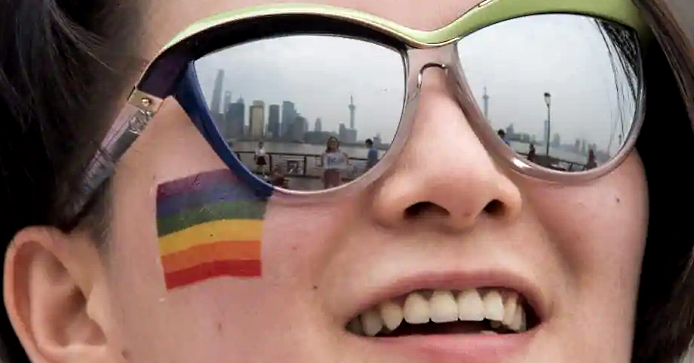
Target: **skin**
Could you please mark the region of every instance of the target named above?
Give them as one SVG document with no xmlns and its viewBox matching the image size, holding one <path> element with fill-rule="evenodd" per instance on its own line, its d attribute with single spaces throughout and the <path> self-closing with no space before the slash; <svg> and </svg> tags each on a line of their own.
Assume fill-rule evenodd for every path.
<svg viewBox="0 0 694 363">
<path fill-rule="evenodd" d="M 327 144 L 329 150 L 333 151 L 337 149 L 337 145 L 338 145 L 337 141 L 334 139 L 330 139 Z"/>
<path fill-rule="evenodd" d="M 113 187 L 112 233 L 108 250 L 100 253 L 80 230 L 67 235 L 48 227 L 28 227 L 16 235 L 5 263 L 5 300 L 13 325 L 34 363 L 115 362 L 424 362 L 423 358 L 382 348 L 368 339 L 351 336 L 342 329 L 362 299 L 408 276 L 425 273 L 500 270 L 523 276 L 536 286 L 547 306 L 547 317 L 527 348 L 497 360 L 511 362 L 629 362 L 633 320 L 647 218 L 646 184 L 640 159 L 635 152 L 614 172 L 591 183 L 571 186 L 555 186 L 507 172 L 487 153 L 444 86 L 442 74 L 427 72 L 410 141 L 394 165 L 376 183 L 361 185 L 350 197 L 298 204 L 270 201 L 265 219 L 262 280 L 217 279 L 169 292 L 165 289 L 156 241 L 155 192 L 160 183 L 224 167 L 175 102 L 169 101 L 119 165 Z M 143 53 L 150 58 L 173 35 L 195 20 L 229 9 L 263 2 L 242 0 L 154 0 L 149 6 Z M 475 0 L 409 1 L 407 6 L 396 0 L 330 0 L 321 2 L 367 11 L 413 28 L 432 29 L 447 23 L 475 4 Z M 419 202 L 431 203 L 414 216 L 406 217 L 405 209 Z M 502 205 L 491 213 L 483 208 L 494 199 Z"/>
</svg>

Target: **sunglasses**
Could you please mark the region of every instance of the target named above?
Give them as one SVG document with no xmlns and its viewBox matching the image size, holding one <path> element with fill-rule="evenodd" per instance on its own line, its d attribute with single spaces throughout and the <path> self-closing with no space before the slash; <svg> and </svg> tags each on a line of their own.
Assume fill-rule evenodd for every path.
<svg viewBox="0 0 694 363">
<path fill-rule="evenodd" d="M 342 8 L 304 4 L 273 4 L 224 13 L 195 23 L 172 40 L 148 66 L 104 140 L 87 173 L 84 198 L 76 207 L 83 208 L 93 191 L 113 174 L 116 163 L 144 130 L 168 97 L 176 99 L 222 161 L 259 196 L 296 196 L 348 189 L 356 181 L 374 181 L 385 173 L 407 144 L 414 123 L 419 95 L 428 78 L 442 80 L 490 156 L 513 171 L 529 177 L 556 183 L 586 182 L 616 169 L 633 148 L 643 119 L 645 90 L 641 49 L 653 38 L 630 0 L 486 0 L 443 28 L 431 31 L 412 30 L 376 16 Z"/>
</svg>

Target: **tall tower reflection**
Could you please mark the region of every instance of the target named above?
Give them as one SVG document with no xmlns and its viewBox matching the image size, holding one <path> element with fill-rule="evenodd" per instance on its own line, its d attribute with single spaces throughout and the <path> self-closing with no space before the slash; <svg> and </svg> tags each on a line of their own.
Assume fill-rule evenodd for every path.
<svg viewBox="0 0 694 363">
<path fill-rule="evenodd" d="M 353 96 L 350 96 L 350 105 L 347 107 L 349 107 L 350 115 L 350 129 L 354 130 L 355 128 L 355 113 L 356 107 L 354 104 L 353 100 Z"/>
<path fill-rule="evenodd" d="M 210 110 L 214 118 L 217 118 L 221 111 L 220 106 L 221 106 L 223 89 L 224 74 L 224 70 L 220 69 L 217 74 L 215 81 L 210 109 Z"/>
<path fill-rule="evenodd" d="M 487 93 L 487 87 L 484 87 L 483 104 L 483 110 L 484 116 L 486 120 L 489 120 L 488 110 L 489 104 L 489 100 L 490 98 L 488 94 Z"/>
</svg>

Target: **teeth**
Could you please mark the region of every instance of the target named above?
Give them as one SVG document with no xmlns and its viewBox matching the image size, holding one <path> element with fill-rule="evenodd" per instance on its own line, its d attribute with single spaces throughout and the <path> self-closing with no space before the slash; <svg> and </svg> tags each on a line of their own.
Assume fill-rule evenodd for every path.
<svg viewBox="0 0 694 363">
<path fill-rule="evenodd" d="M 482 294 L 476 289 L 470 289 L 459 292 L 456 297 L 452 291 L 444 290 L 413 292 L 406 296 L 405 300 L 387 301 L 362 313 L 359 317 L 352 320 L 347 326 L 347 330 L 357 335 L 374 336 L 382 332 L 390 332 L 395 330 L 402 324 L 403 320 L 412 325 L 425 324 L 430 322 L 437 323 L 448 323 L 458 321 L 480 322 L 488 319 L 491 329 L 505 328 L 515 332 L 522 332 L 527 329 L 526 314 L 517 292 L 504 292 L 505 300 L 500 291 L 492 289 L 483 289 L 487 292 Z M 496 331 L 481 331 L 482 334 L 496 334 Z"/>
<path fill-rule="evenodd" d="M 380 305 L 380 311 L 381 317 L 387 328 L 391 331 L 395 330 L 401 323 L 403 319 L 403 309 L 399 305 L 389 301 Z"/>
<path fill-rule="evenodd" d="M 364 332 L 361 321 L 361 317 L 358 319 L 352 319 L 347 326 L 348 331 L 349 331 L 354 334 L 358 335 L 362 335 Z"/>
<path fill-rule="evenodd" d="M 474 290 L 467 290 L 462 292 L 458 295 L 458 299 L 459 320 L 464 321 L 483 321 L 485 317 L 485 307 L 480 295 L 477 290 L 473 289 Z"/>
<path fill-rule="evenodd" d="M 514 315 L 514 319 L 512 323 L 509 327 L 511 330 L 518 331 L 522 331 L 526 330 L 526 314 L 522 306 L 518 305 Z"/>
<path fill-rule="evenodd" d="M 383 327 L 383 322 L 380 313 L 372 309 L 371 309 L 361 315 L 361 323 L 363 327 L 364 334 L 368 336 L 374 336 L 380 332 Z"/>
<path fill-rule="evenodd" d="M 527 330 L 527 317 L 526 313 L 524 309 L 519 309 L 518 312 L 521 321 L 520 326 L 518 329 L 519 331 L 523 331 Z"/>
<path fill-rule="evenodd" d="M 434 291 L 429 301 L 430 317 L 432 322 L 439 323 L 444 323 L 457 321 L 459 316 L 457 302 L 451 291 Z"/>
<path fill-rule="evenodd" d="M 492 290 L 485 295 L 483 299 L 485 311 L 485 318 L 489 320 L 502 321 L 504 316 L 504 309 L 503 300 L 501 295 L 498 291 Z"/>
<path fill-rule="evenodd" d="M 420 293 L 414 292 L 408 295 L 405 301 L 403 311 L 404 319 L 407 323 L 412 324 L 424 324 L 430 321 L 430 314 L 429 303 Z"/>
<path fill-rule="evenodd" d="M 515 318 L 517 308 L 517 304 L 518 296 L 516 293 L 511 293 L 513 294 L 509 295 L 504 303 L 504 315 L 502 320 L 503 324 L 510 327 L 512 324 Z"/>
</svg>

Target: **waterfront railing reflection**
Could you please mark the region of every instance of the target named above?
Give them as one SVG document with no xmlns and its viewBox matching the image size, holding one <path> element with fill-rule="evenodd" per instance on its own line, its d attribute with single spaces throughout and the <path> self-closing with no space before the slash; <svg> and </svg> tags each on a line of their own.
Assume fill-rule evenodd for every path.
<svg viewBox="0 0 694 363">
<path fill-rule="evenodd" d="M 318 154 L 287 153 L 267 152 L 269 158 L 267 170 L 269 172 L 276 170 L 276 166 L 280 166 L 284 176 L 288 178 L 315 179 L 320 179 L 323 173 L 322 162 L 322 156 Z M 366 171 L 366 158 L 349 157 L 349 164 L 347 168 L 341 172 L 342 182 L 348 182 L 358 177 Z M 250 170 L 256 171 L 255 153 L 252 151 L 234 151 L 241 162 Z M 306 187 L 292 187 L 290 182 L 290 189 L 306 189 Z M 313 186 L 309 189 L 315 189 Z"/>
<path fill-rule="evenodd" d="M 315 190 L 322 189 L 321 179 L 324 171 L 320 154 L 291 153 L 283 152 L 271 152 L 267 153 L 269 161 L 264 173 L 257 172 L 254 151 L 234 151 L 238 158 L 251 171 L 268 176 L 279 166 L 283 177 L 289 179 L 287 188 L 298 190 Z M 533 163 L 559 171 L 568 171 L 573 172 L 586 170 L 585 164 L 561 159 L 540 154 L 533 157 Z M 353 180 L 366 172 L 366 158 L 350 157 L 348 167 L 340 173 L 343 184 Z M 528 153 L 518 153 L 526 158 Z"/>
<path fill-rule="evenodd" d="M 571 172 L 575 172 L 582 171 L 586 170 L 586 164 L 573 161 L 567 160 L 541 154 L 538 154 L 533 157 L 532 162 L 538 165 L 551 169 L 559 171 Z M 518 152 L 518 154 L 524 157 L 528 158 L 528 153 L 524 153 Z"/>
</svg>

